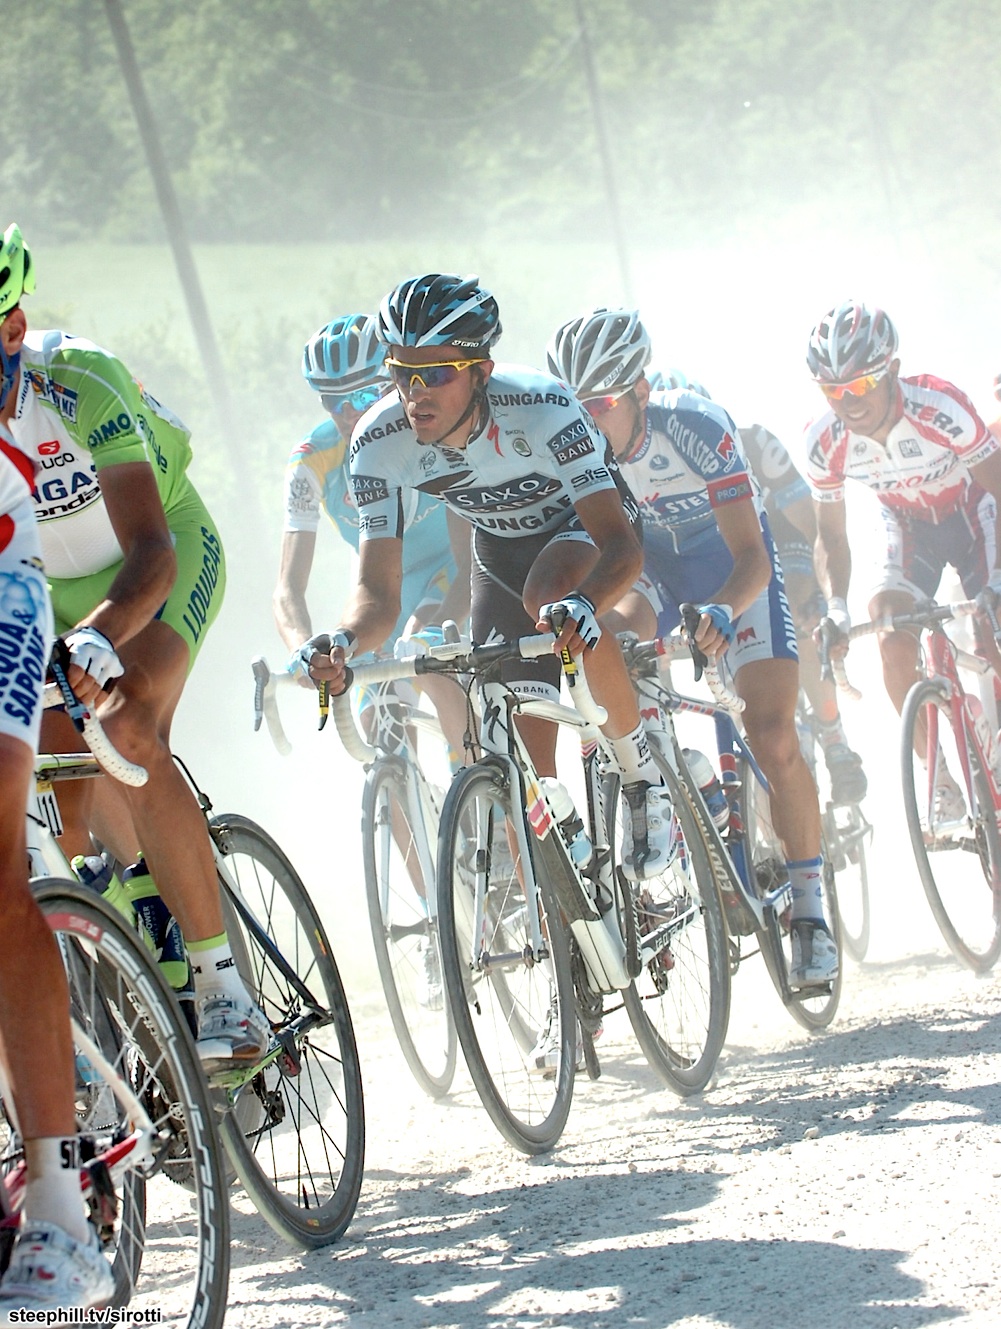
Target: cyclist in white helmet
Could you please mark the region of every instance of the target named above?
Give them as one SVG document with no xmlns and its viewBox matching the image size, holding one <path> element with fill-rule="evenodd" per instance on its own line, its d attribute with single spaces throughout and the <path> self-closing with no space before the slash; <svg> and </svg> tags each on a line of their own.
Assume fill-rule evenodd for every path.
<svg viewBox="0 0 1001 1329">
<path fill-rule="evenodd" d="M 801 752 L 795 724 L 799 679 L 795 633 L 767 520 L 733 421 L 721 407 L 688 388 L 652 393 L 644 372 L 651 355 L 649 335 L 635 310 L 599 308 L 567 322 L 556 331 L 547 347 L 550 369 L 569 383 L 606 437 L 640 506 L 644 524 L 644 578 L 619 602 L 617 625 L 647 638 L 670 631 L 679 621 L 679 604 L 692 601 L 702 613 L 697 639 L 708 656 L 727 652 L 737 691 L 745 700 L 744 720 L 749 740 L 772 789 L 774 821 L 784 846 L 793 897 L 791 986 L 802 989 L 824 985 L 837 975 L 840 957 L 823 906 L 823 867 L 817 794 Z"/>
<path fill-rule="evenodd" d="M 854 479 L 876 492 L 885 528 L 884 559 L 867 609 L 871 618 L 904 613 L 918 600 L 933 597 L 947 563 L 957 570 L 967 595 L 973 597 L 985 587 L 1001 595 L 998 540 L 998 506 L 1001 501 L 1001 448 L 967 396 L 954 384 L 927 374 L 901 377 L 896 328 L 883 310 L 850 300 L 827 311 L 810 334 L 807 367 L 826 398 L 829 409 L 807 428 L 808 478 L 814 493 L 818 532 L 818 566 L 827 580 L 829 620 L 845 634 L 851 625 L 846 602 L 852 573 L 845 504 L 845 480 Z M 918 642 L 910 632 L 886 632 L 878 634 L 886 689 L 898 713 L 918 673 Z M 942 767 L 936 799 L 942 818 L 959 815 L 966 804 L 952 776 Z M 997 668 L 1001 663 L 989 632 L 977 627 L 979 647 Z"/>
<path fill-rule="evenodd" d="M 396 391 L 370 410 L 356 426 L 351 443 L 351 481 L 362 521 L 358 582 L 341 622 L 332 661 L 316 660 L 311 673 L 340 685 L 347 656 L 382 640 L 398 612 L 398 588 L 404 539 L 403 508 L 411 489 L 443 501 L 473 526 L 472 634 L 481 643 L 492 633 L 509 638 L 552 629 L 550 617 L 560 605 L 568 618 L 553 648 L 587 653 L 587 669 L 597 698 L 610 712 L 606 729 L 626 790 L 627 840 L 624 869 L 637 879 L 658 874 L 670 851 L 670 805 L 645 739 L 635 699 L 615 637 L 602 631 L 601 617 L 638 575 L 642 561 L 635 507 L 600 434 L 567 389 L 545 373 L 494 364 L 490 350 L 502 332 L 496 301 L 475 279 L 434 273 L 401 282 L 381 303 L 380 331 Z M 506 666 L 505 678 L 514 686 L 558 696 L 559 665 L 556 657 Z M 521 729 L 540 775 L 555 775 L 555 727 L 542 721 L 521 717 Z"/>
<path fill-rule="evenodd" d="M 88 1307 L 109 1301 L 115 1288 L 111 1268 L 85 1215 L 79 1180 L 80 1161 L 74 1104 L 75 1081 L 67 983 L 56 942 L 29 889 L 25 817 L 40 727 L 42 683 L 52 638 L 52 616 L 32 501 L 38 458 L 18 447 L 4 422 L 0 424 L 0 1031 L 5 1095 L 10 1093 L 25 1151 L 27 1182 L 20 1229 L 0 1291 L 0 1317 L 16 1309 Z M 9 416 L 20 367 L 18 317 L 21 297 L 35 288 L 30 254 L 16 225 L 9 226 L 0 245 L 0 422 Z"/>
</svg>

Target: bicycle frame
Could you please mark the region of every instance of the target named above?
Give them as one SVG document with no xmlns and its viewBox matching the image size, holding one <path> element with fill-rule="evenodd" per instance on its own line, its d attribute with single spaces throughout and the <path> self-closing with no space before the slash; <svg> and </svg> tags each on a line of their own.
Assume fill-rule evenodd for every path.
<svg viewBox="0 0 1001 1329">
<path fill-rule="evenodd" d="M 981 674 L 987 674 L 991 669 L 987 662 L 960 650 L 940 625 L 924 630 L 922 641 L 926 677 L 938 686 L 948 707 L 951 725 L 968 794 L 974 798 L 974 783 L 966 731 L 972 733 L 976 759 L 990 787 L 995 814 L 1001 812 L 1001 793 L 995 773 L 981 743 L 970 705 L 970 696 L 963 687 L 958 671 L 959 662 Z M 928 751 L 938 751 L 938 711 L 931 711 L 928 718 Z M 932 798 L 935 776 L 934 763 L 928 762 L 928 798 Z M 964 714 L 970 722 L 964 725 Z"/>
</svg>

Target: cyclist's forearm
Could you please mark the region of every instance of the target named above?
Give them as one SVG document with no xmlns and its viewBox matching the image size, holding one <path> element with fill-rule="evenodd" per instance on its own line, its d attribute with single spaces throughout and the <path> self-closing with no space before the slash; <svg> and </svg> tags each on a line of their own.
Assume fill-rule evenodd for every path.
<svg viewBox="0 0 1001 1329">
<path fill-rule="evenodd" d="M 135 542 L 128 552 L 121 568 L 109 588 L 106 597 L 81 621 L 100 630 L 118 648 L 145 628 L 154 618 L 173 588 L 177 574 L 177 559 L 172 545 L 155 537 Z"/>
<path fill-rule="evenodd" d="M 592 603 L 598 615 L 614 607 L 642 572 L 642 550 L 630 531 L 627 538 L 609 540 L 602 549 L 600 557 L 592 570 L 576 589 Z"/>
<path fill-rule="evenodd" d="M 275 623 L 280 636 L 285 646 L 290 652 L 296 649 L 312 635 L 312 624 L 305 597 L 285 585 L 279 584 L 275 589 L 272 604 Z"/>
</svg>

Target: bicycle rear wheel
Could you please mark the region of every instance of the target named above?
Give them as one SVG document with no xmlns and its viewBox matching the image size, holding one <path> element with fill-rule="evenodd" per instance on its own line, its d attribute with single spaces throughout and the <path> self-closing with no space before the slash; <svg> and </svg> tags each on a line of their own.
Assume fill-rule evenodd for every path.
<svg viewBox="0 0 1001 1329">
<path fill-rule="evenodd" d="M 944 701 L 943 687 L 933 680 L 920 680 L 909 690 L 902 712 L 902 777 L 904 802 L 913 853 L 930 907 L 945 940 L 958 960 L 977 973 L 991 970 L 1001 953 L 1001 843 L 990 783 L 979 764 L 973 739 L 965 720 L 961 736 L 954 732 L 948 702 Z M 958 783 L 960 803 L 945 822 L 935 800 L 936 776 L 947 770 Z M 969 753 L 971 789 L 965 786 L 961 749 Z M 923 732 L 924 764 L 915 753 L 915 737 Z"/>
<path fill-rule="evenodd" d="M 787 891 L 774 908 L 765 908 L 765 929 L 758 934 L 763 958 L 773 983 L 794 1019 L 810 1032 L 826 1028 L 833 1018 L 840 1000 L 843 964 L 830 984 L 793 991 L 787 986 L 792 962 L 790 922 L 791 894 Z M 774 826 L 769 795 L 743 758 L 740 765 L 742 819 L 754 886 L 763 897 L 788 882 L 784 851 Z M 824 859 L 822 886 L 824 913 L 840 954 L 842 945 L 840 918 L 833 866 L 833 855 L 826 842 L 822 826 L 821 849 Z"/>
<path fill-rule="evenodd" d="M 512 792 L 502 766 L 486 760 L 459 773 L 451 785 L 442 813 L 438 854 L 439 932 L 447 993 L 468 1069 L 486 1110 L 504 1138 L 528 1155 L 549 1150 L 559 1139 L 569 1114 L 576 1063 L 576 1021 L 567 938 L 549 887 L 536 876 L 532 863 L 522 863 L 512 828 L 525 818 L 519 790 Z M 534 1054 L 548 1041 L 556 1065 L 539 1068 Z M 526 878 L 536 884 L 527 897 L 523 884 Z M 531 926 L 533 912 L 542 935 Z"/>
<path fill-rule="evenodd" d="M 364 1112 L 359 1061 L 346 997 L 323 925 L 294 867 L 273 839 L 255 823 L 234 813 L 211 817 L 209 827 L 216 850 L 227 928 L 242 979 L 273 1025 L 280 1044 L 248 1078 L 228 1089 L 233 1109 L 222 1118 L 221 1133 L 239 1178 L 260 1213 L 281 1236 L 308 1249 L 330 1244 L 343 1233 L 355 1211 L 362 1180 L 364 1153 Z"/>
<path fill-rule="evenodd" d="M 225 1316 L 229 1271 L 229 1214 L 227 1190 L 214 1123 L 215 1115 L 186 1020 L 142 944 L 107 904 L 79 882 L 43 877 L 32 882 L 34 893 L 59 943 L 67 973 L 74 1020 L 143 1107 L 156 1132 L 152 1166 L 123 1173 L 111 1237 L 116 1284 L 115 1303 L 189 1329 L 219 1329 Z M 129 1129 L 122 1103 L 100 1069 L 79 1043 L 76 1048 L 78 1130 L 98 1156 L 115 1141 L 128 1139 Z M 175 1159 L 194 1160 L 191 1194 L 170 1183 L 169 1175 Z"/>
<path fill-rule="evenodd" d="M 412 824 L 407 793 L 407 773 L 404 765 L 391 759 L 378 761 L 369 773 L 362 799 L 362 837 L 367 900 L 376 960 L 392 1024 L 407 1064 L 421 1088 L 435 1099 L 448 1093 L 454 1074 L 456 1054 L 455 1030 L 444 992 L 438 931 L 429 914 L 429 898 L 434 896 L 435 882 L 425 882 L 418 848 L 425 843 L 425 828 Z"/>
<path fill-rule="evenodd" d="M 727 934 L 719 895 L 704 837 L 687 795 L 670 766 L 658 752 L 653 755 L 670 790 L 676 820 L 676 853 L 662 875 L 641 883 L 626 882 L 636 916 L 642 972 L 621 995 L 637 1041 L 651 1066 L 670 1088 L 684 1097 L 700 1092 L 710 1080 L 727 1034 L 731 988 Z M 609 842 L 618 851 L 619 780 L 612 775 L 605 782 L 603 797 L 609 828 Z"/>
</svg>

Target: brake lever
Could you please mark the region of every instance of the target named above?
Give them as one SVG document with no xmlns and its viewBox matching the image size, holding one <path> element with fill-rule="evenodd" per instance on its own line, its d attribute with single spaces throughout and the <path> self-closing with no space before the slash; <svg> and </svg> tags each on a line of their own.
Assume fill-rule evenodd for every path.
<svg viewBox="0 0 1001 1329">
<path fill-rule="evenodd" d="M 679 607 L 684 632 L 693 662 L 694 670 L 694 678 L 696 682 L 700 681 L 704 671 L 709 662 L 708 658 L 695 642 L 695 635 L 702 615 L 695 606 L 689 603 L 683 603 Z"/>
</svg>

